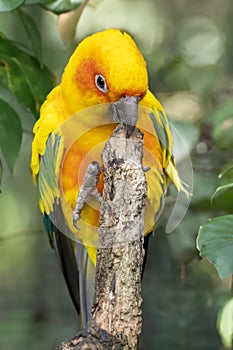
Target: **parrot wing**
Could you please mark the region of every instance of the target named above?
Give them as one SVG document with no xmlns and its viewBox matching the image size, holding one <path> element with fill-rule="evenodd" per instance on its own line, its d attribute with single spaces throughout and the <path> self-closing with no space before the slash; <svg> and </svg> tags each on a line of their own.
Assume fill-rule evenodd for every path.
<svg viewBox="0 0 233 350">
<path fill-rule="evenodd" d="M 62 158 L 64 148 L 62 138 L 60 135 L 53 133 L 48 137 L 44 154 L 40 158 L 40 169 L 37 180 L 39 196 L 39 205 L 42 213 L 46 213 L 48 215 L 54 211 L 54 205 L 58 200 L 60 196 L 59 185 L 58 181 L 59 177 L 59 170 Z M 53 237 L 49 235 L 50 242 L 52 243 Z"/>
<path fill-rule="evenodd" d="M 86 324 L 90 316 L 91 305 L 94 291 L 92 286 L 94 277 L 95 269 L 94 265 L 88 256 L 87 250 L 82 243 L 74 241 L 63 233 L 70 229 L 66 225 L 66 221 L 65 214 L 62 209 L 60 199 L 59 178 L 59 174 L 63 158 L 64 148 L 63 140 L 61 135 L 55 133 L 51 133 L 47 141 L 44 155 L 40 157 L 40 170 L 38 174 L 38 181 L 39 203 L 41 209 L 44 214 L 44 222 L 51 246 L 55 249 L 59 264 L 67 285 L 70 294 L 77 311 L 81 316 L 82 324 Z M 59 218 L 59 223 L 63 222 L 63 225 L 57 224 L 57 218 Z"/>
<path fill-rule="evenodd" d="M 190 199 L 190 194 L 186 187 L 185 183 L 180 179 L 176 165 L 176 162 L 173 153 L 173 140 L 175 136 L 177 137 L 178 135 L 173 135 L 171 129 L 168 119 L 164 110 L 162 106 L 155 96 L 148 90 L 146 95 L 142 102 L 142 106 L 146 107 L 147 113 L 152 124 L 152 129 L 148 123 L 148 118 L 146 118 L 147 126 L 149 132 L 155 136 L 158 140 L 160 144 L 160 151 L 162 154 L 161 164 L 165 174 L 167 178 L 167 179 L 166 188 L 171 180 L 177 188 L 178 192 L 182 191 Z M 154 155 L 158 157 L 158 153 Z"/>
</svg>

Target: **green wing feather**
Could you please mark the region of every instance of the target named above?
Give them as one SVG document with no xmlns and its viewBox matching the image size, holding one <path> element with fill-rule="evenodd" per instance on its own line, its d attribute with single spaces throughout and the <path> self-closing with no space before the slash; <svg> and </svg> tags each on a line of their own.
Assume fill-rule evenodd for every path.
<svg viewBox="0 0 233 350">
<path fill-rule="evenodd" d="M 159 140 L 163 154 L 163 167 L 168 179 L 171 179 L 175 185 L 179 193 L 181 191 L 185 193 L 188 198 L 190 195 L 189 191 L 185 187 L 183 182 L 180 178 L 176 167 L 176 163 L 173 154 L 173 141 L 168 120 L 161 110 L 154 113 L 150 113 L 150 118 L 152 122 L 159 139 Z M 167 133 L 169 129 L 170 133 Z"/>
<path fill-rule="evenodd" d="M 62 136 L 52 133 L 49 137 L 47 141 L 44 155 L 40 159 L 40 170 L 38 176 L 39 205 L 42 212 L 48 215 L 53 211 L 55 201 L 60 197 L 59 188 L 59 173 L 64 147 L 63 143 Z"/>
<path fill-rule="evenodd" d="M 166 167 L 166 164 L 171 160 L 172 156 L 172 152 L 173 144 L 172 139 L 173 138 L 169 137 L 168 130 L 170 130 L 169 124 L 167 119 L 162 112 L 158 110 L 154 113 L 150 113 L 150 118 L 152 122 L 157 135 L 158 136 L 162 151 L 163 151 L 163 162 L 164 162 L 163 166 Z"/>
</svg>

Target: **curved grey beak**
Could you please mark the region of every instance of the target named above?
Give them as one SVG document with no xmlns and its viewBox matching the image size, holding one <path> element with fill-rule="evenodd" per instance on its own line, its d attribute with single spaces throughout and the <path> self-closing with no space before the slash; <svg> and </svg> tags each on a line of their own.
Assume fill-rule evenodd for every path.
<svg viewBox="0 0 233 350">
<path fill-rule="evenodd" d="M 110 108 L 113 118 L 114 121 L 118 123 L 124 124 L 126 127 L 126 138 L 129 138 L 130 136 L 133 132 L 135 128 L 137 122 L 138 116 L 138 102 L 140 101 L 140 97 L 136 96 L 123 96 L 116 102 L 112 104 Z"/>
</svg>

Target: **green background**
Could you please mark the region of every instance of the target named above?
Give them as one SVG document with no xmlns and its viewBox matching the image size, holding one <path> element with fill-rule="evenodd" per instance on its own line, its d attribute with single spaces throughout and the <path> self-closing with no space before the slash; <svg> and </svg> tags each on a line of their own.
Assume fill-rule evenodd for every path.
<svg viewBox="0 0 233 350">
<path fill-rule="evenodd" d="M 0 31 L 35 55 L 40 63 L 41 75 L 41 87 L 36 91 L 17 81 L 17 68 L 8 56 L 13 81 L 11 93 L 6 87 L 4 71 L 0 69 L 0 107 L 4 110 L 4 102 L 16 110 L 21 123 L 11 113 L 12 119 L 4 121 L 4 112 L 1 113 L 1 143 L 2 175 L 0 201 L 0 348 L 5 350 L 20 349 L 53 349 L 63 341 L 72 337 L 78 328 L 79 321 L 68 294 L 54 254 L 49 245 L 38 208 L 36 189 L 31 178 L 29 167 L 33 127 L 40 103 L 52 85 L 55 76 L 51 76 L 44 64 L 56 75 L 58 81 L 69 56 L 79 41 L 88 34 L 110 27 L 118 27 L 132 34 L 147 61 L 150 79 L 150 88 L 159 97 L 170 119 L 179 131 L 186 144 L 192 160 L 194 176 L 193 194 L 190 208 L 181 224 L 170 235 L 164 232 L 169 215 L 167 211 L 150 243 L 148 261 L 143 282 L 143 333 L 141 339 L 141 349 L 180 350 L 217 350 L 225 349 L 217 329 L 217 318 L 223 307 L 232 295 L 231 286 L 231 276 L 221 279 L 213 265 L 205 259 L 201 259 L 196 244 L 199 227 L 210 218 L 232 212 L 232 189 L 222 193 L 211 201 L 211 197 L 218 186 L 222 183 L 218 176 L 225 165 L 232 161 L 233 132 L 232 123 L 233 59 L 232 30 L 233 3 L 229 0 L 155 0 L 93 0 L 85 8 L 76 26 L 76 16 L 63 23 L 64 17 L 57 22 L 57 15 L 36 5 L 24 5 L 23 10 L 33 18 L 37 25 L 38 31 L 30 21 L 25 24 L 17 11 L 0 12 Z M 0 62 L 9 52 L 9 46 L 4 42 L 0 48 Z M 6 125 L 12 148 L 2 143 Z M 27 74 L 36 80 L 35 70 Z M 28 68 L 34 63 L 23 61 Z M 177 153 L 182 160 L 182 148 Z M 62 41 L 57 25 L 66 42 Z M 187 171 L 183 166 L 183 174 L 184 179 Z M 57 10 L 61 2 L 55 1 Z M 19 156 L 17 142 L 21 144 Z M 232 174 L 227 173 L 232 182 Z M 23 130 L 21 139 L 19 134 Z"/>
</svg>

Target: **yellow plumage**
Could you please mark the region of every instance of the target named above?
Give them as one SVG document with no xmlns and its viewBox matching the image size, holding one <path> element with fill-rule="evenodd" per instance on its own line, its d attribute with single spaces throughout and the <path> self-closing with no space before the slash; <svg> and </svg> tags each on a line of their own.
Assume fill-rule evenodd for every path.
<svg viewBox="0 0 233 350">
<path fill-rule="evenodd" d="M 41 108 L 40 118 L 36 123 L 33 130 L 35 134 L 32 149 L 31 168 L 34 180 L 38 183 L 40 208 L 43 214 L 52 216 L 58 203 L 66 222 L 66 228 L 86 246 L 91 259 L 95 264 L 95 247 L 97 240 L 98 214 L 98 203 L 94 202 L 90 205 L 85 205 L 81 213 L 80 233 L 75 230 L 72 220 L 72 212 L 87 164 L 85 162 L 94 160 L 100 154 L 102 145 L 106 142 L 116 125 L 107 120 L 104 124 L 98 114 L 93 119 L 93 110 L 82 118 L 82 111 L 89 107 L 108 103 L 114 103 L 126 96 L 133 96 L 139 100 L 138 122 L 137 126 L 144 132 L 144 163 L 152 168 L 146 175 L 148 186 L 148 200 L 145 215 L 145 234 L 151 231 L 155 224 L 154 219 L 160 212 L 164 195 L 170 179 L 173 181 L 179 191 L 184 189 L 179 178 L 173 158 L 172 151 L 173 144 L 170 128 L 162 106 L 148 88 L 148 76 L 145 61 L 132 38 L 127 34 L 115 29 L 110 29 L 93 35 L 81 42 L 71 57 L 64 71 L 60 84 L 51 91 Z M 95 80 L 100 76 L 105 85 L 99 87 Z M 70 136 L 72 132 L 77 134 L 77 140 L 71 143 Z M 70 118 L 77 113 L 77 117 Z M 77 175 L 81 173 L 79 181 Z M 98 120 L 102 121 L 100 126 Z M 55 139 L 50 141 L 50 137 Z"/>
</svg>

